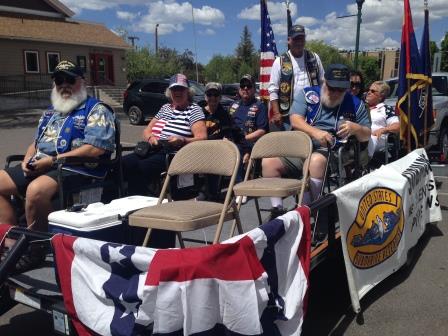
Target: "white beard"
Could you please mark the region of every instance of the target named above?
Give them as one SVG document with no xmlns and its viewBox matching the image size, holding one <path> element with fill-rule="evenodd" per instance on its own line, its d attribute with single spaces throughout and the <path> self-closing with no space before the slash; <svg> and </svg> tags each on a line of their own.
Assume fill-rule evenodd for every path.
<svg viewBox="0 0 448 336">
<path fill-rule="evenodd" d="M 87 99 L 87 92 L 85 87 L 83 85 L 77 93 L 73 93 L 69 98 L 65 98 L 57 91 L 56 87 L 53 87 L 51 95 L 51 101 L 53 106 L 55 110 L 63 114 L 67 114 L 71 112 L 83 102 Z"/>
<path fill-rule="evenodd" d="M 321 95 L 321 103 L 326 107 L 332 109 L 341 104 L 344 98 L 345 94 L 345 93 L 341 95 L 342 96 L 338 98 L 333 100 L 332 101 L 329 95 L 328 89 L 325 84 L 322 86 Z"/>
</svg>

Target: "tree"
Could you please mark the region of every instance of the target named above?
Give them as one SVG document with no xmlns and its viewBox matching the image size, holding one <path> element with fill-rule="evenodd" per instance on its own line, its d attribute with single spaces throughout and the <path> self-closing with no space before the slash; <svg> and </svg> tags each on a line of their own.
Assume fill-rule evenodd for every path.
<svg viewBox="0 0 448 336">
<path fill-rule="evenodd" d="M 376 57 L 360 55 L 359 60 L 360 70 L 363 74 L 364 79 L 365 87 L 369 87 L 372 82 L 379 80 L 380 76 L 380 66 L 379 61 Z"/>
<path fill-rule="evenodd" d="M 207 65 L 206 65 L 204 70 L 205 74 L 205 81 L 215 81 L 223 83 L 228 83 L 237 82 L 238 78 L 237 74 L 233 70 L 235 61 L 235 57 L 231 56 L 214 55 Z"/>
<path fill-rule="evenodd" d="M 441 54 L 442 52 L 441 59 L 441 71 L 448 71 L 448 31 L 447 33 L 446 31 L 445 36 L 441 43 Z"/>
<path fill-rule="evenodd" d="M 430 49 L 431 61 L 431 65 L 433 64 L 434 60 L 434 54 L 438 52 L 439 50 L 439 49 L 435 41 L 430 41 Z"/>
<path fill-rule="evenodd" d="M 330 64 L 338 63 L 348 65 L 346 66 L 352 67 L 352 64 L 350 60 L 340 55 L 338 49 L 325 43 L 321 40 L 312 40 L 306 42 L 306 48 L 318 54 L 323 64 L 324 68 Z"/>
<path fill-rule="evenodd" d="M 248 73 L 255 77 L 258 73 L 258 68 L 259 66 L 257 61 L 258 57 L 251 39 L 251 35 L 247 26 L 244 26 L 243 32 L 241 36 L 241 39 L 235 50 L 235 55 L 236 57 L 233 68 L 234 73 L 239 76 Z"/>
</svg>

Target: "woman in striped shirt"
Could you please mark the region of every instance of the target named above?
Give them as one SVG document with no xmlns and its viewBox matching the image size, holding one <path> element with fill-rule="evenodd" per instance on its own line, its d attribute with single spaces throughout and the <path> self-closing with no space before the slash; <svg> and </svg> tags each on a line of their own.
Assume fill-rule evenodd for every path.
<svg viewBox="0 0 448 336">
<path fill-rule="evenodd" d="M 189 83 L 185 75 L 178 74 L 171 77 L 169 86 L 166 92 L 167 97 L 170 99 L 170 103 L 163 105 L 157 114 L 150 122 L 143 132 L 143 139 L 151 144 L 153 148 L 159 147 L 159 140 L 166 140 L 170 148 L 176 150 L 185 145 L 194 141 L 207 139 L 207 132 L 204 119 L 204 114 L 200 106 L 192 102 L 192 97 L 194 93 L 190 88 Z M 124 177 L 128 184 L 128 191 L 130 195 L 149 195 L 149 184 L 156 179 L 160 179 L 160 174 L 166 170 L 166 151 L 150 151 L 149 155 L 143 158 L 133 153 L 123 158 L 123 167 Z"/>
</svg>

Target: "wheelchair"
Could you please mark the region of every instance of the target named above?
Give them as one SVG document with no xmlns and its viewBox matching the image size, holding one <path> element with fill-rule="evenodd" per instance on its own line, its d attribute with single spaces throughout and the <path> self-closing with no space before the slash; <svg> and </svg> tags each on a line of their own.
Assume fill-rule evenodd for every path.
<svg viewBox="0 0 448 336">
<path fill-rule="evenodd" d="M 376 151 L 372 157 L 369 162 L 369 169 L 371 170 L 376 169 L 384 165 L 394 161 L 398 159 L 401 155 L 401 147 L 399 134 L 391 133 L 387 133 L 385 136 L 385 146 L 381 151 Z"/>
</svg>

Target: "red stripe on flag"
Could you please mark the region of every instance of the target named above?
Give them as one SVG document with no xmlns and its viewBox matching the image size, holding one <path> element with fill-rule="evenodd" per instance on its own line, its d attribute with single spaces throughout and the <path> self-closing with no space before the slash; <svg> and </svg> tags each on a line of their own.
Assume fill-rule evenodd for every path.
<svg viewBox="0 0 448 336">
<path fill-rule="evenodd" d="M 175 281 L 180 282 L 188 281 L 196 279 L 217 279 L 229 281 L 254 280 L 259 278 L 265 270 L 257 257 L 256 251 L 253 242 L 249 237 L 246 236 L 236 242 L 231 244 L 217 244 L 205 247 L 184 249 L 158 250 L 155 255 L 149 267 L 148 274 L 145 285 L 157 286 L 161 282 Z"/>
<path fill-rule="evenodd" d="M 68 314 L 70 317 L 79 336 L 88 336 L 96 334 L 81 323 L 78 318 L 74 305 L 71 281 L 71 273 L 72 265 L 75 255 L 73 248 L 73 244 L 77 238 L 76 237 L 59 234 L 53 237 L 52 240 L 57 271 L 59 276 L 59 281 L 64 300 L 64 304 Z"/>
<path fill-rule="evenodd" d="M 274 59 L 261 59 L 260 62 L 260 67 L 272 67 L 273 62 L 274 64 Z"/>
<path fill-rule="evenodd" d="M 266 75 L 260 75 L 259 80 L 260 78 L 260 82 L 269 82 L 270 78 L 270 73 L 269 75 L 265 74 Z"/>
</svg>

